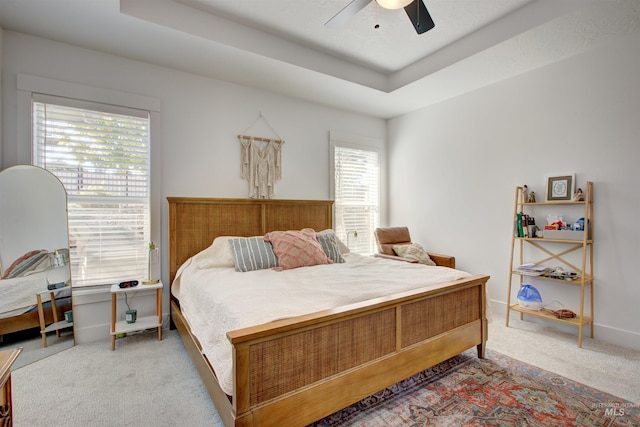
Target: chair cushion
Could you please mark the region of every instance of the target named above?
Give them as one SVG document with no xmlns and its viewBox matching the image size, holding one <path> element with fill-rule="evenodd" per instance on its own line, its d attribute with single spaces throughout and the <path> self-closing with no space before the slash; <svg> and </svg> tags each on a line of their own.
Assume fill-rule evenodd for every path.
<svg viewBox="0 0 640 427">
<path fill-rule="evenodd" d="M 393 245 L 400 244 L 406 244 L 411 243 L 411 239 L 408 227 L 391 227 L 387 228 L 378 228 L 374 231 L 378 247 L 379 252 L 388 255 L 396 255 L 393 249 Z"/>
<path fill-rule="evenodd" d="M 421 245 L 417 243 L 411 243 L 409 244 L 403 244 L 393 245 L 393 248 L 396 254 L 401 257 L 413 260 L 415 260 L 419 263 L 432 266 L 435 266 L 436 264 L 430 257 Z"/>
</svg>

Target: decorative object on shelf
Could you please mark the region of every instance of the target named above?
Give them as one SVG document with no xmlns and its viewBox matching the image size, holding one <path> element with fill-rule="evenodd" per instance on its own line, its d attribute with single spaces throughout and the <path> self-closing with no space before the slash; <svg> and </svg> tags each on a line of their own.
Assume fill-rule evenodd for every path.
<svg viewBox="0 0 640 427">
<path fill-rule="evenodd" d="M 528 196 L 527 201 L 527 203 L 535 203 L 536 201 L 536 196 L 535 191 L 531 191 Z"/>
<path fill-rule="evenodd" d="M 560 310 L 555 310 L 551 312 L 559 319 L 566 319 L 575 318 L 576 314 L 572 311 L 568 309 L 558 309 Z"/>
<path fill-rule="evenodd" d="M 581 188 L 578 188 L 575 192 L 573 196 L 573 201 L 584 201 L 584 199 L 583 192 Z"/>
<path fill-rule="evenodd" d="M 517 299 L 520 306 L 524 308 L 537 311 L 541 309 L 543 305 L 541 296 L 538 290 L 533 286 L 529 284 L 522 283 L 521 287 L 517 295 Z"/>
<path fill-rule="evenodd" d="M 128 296 L 126 292 L 125 294 L 125 303 L 127 307 L 127 311 L 125 313 L 125 319 L 127 323 L 132 324 L 130 323 L 135 323 L 137 318 L 137 309 L 131 309 L 128 299 Z"/>
<path fill-rule="evenodd" d="M 285 142 L 278 134 L 260 112 L 259 118 L 242 133 L 237 136 L 241 145 L 241 178 L 249 180 L 249 198 L 253 198 L 272 199 L 275 193 L 275 183 L 282 178 L 282 146 Z M 270 138 L 258 137 L 246 135 L 246 132 L 260 120 L 264 121 L 278 138 Z"/>
<path fill-rule="evenodd" d="M 159 278 L 151 278 L 151 267 L 152 259 L 154 252 L 156 249 L 156 247 L 152 240 L 149 244 L 148 257 L 148 273 L 147 280 L 142 281 L 143 285 L 146 285 L 155 284 L 159 282 Z"/>
<path fill-rule="evenodd" d="M 547 177 L 547 188 L 546 201 L 570 201 L 574 192 L 575 184 L 575 174 L 564 174 L 566 175 L 552 176 Z"/>
<path fill-rule="evenodd" d="M 522 198 L 522 203 L 528 202 L 528 187 L 525 183 L 525 185 L 523 185 Z"/>
</svg>

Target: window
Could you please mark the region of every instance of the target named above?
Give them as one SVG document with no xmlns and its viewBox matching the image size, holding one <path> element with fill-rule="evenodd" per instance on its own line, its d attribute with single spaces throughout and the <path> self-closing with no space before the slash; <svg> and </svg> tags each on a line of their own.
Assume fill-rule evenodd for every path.
<svg viewBox="0 0 640 427">
<path fill-rule="evenodd" d="M 150 131 L 149 112 L 113 106 L 34 94 L 32 101 L 33 164 L 43 167 L 57 176 L 66 188 L 68 200 L 69 235 L 72 278 L 74 286 L 83 286 L 110 283 L 134 277 L 146 277 L 147 271 L 148 243 L 150 239 Z"/>
<path fill-rule="evenodd" d="M 334 194 L 335 200 L 334 204 L 335 212 L 334 219 L 336 233 L 339 238 L 348 245 L 351 251 L 362 254 L 370 254 L 376 252 L 375 245 L 374 229 L 379 226 L 380 172 L 379 150 L 366 148 L 358 148 L 337 144 L 334 147 L 334 171 L 335 175 Z"/>
</svg>

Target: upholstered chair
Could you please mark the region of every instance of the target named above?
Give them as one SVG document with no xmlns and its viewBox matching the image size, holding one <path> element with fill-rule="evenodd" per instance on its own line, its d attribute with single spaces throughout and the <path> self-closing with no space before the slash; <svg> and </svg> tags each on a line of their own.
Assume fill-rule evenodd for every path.
<svg viewBox="0 0 640 427">
<path fill-rule="evenodd" d="M 378 253 L 374 256 L 390 259 L 408 262 L 419 262 L 414 259 L 404 258 L 397 255 L 393 248 L 394 245 L 409 245 L 412 243 L 408 227 L 389 227 L 387 228 L 376 228 L 374 231 L 378 249 Z M 429 256 L 436 265 L 455 268 L 455 257 L 451 256 L 434 253 L 426 251 Z"/>
</svg>

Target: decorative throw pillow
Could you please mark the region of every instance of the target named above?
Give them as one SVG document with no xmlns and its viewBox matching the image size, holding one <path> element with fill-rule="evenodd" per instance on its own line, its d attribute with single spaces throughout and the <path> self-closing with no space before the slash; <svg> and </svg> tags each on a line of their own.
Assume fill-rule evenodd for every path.
<svg viewBox="0 0 640 427">
<path fill-rule="evenodd" d="M 234 267 L 235 265 L 233 254 L 229 241 L 238 237 L 226 236 L 220 236 L 213 240 L 212 245 L 197 254 L 193 257 L 193 261 L 199 268 L 203 269 L 225 267 Z"/>
<path fill-rule="evenodd" d="M 396 254 L 401 257 L 418 261 L 419 263 L 432 266 L 436 265 L 434 261 L 430 259 L 429 256 L 421 245 L 417 243 L 409 243 L 411 244 L 397 245 L 393 245 L 393 249 Z"/>
<path fill-rule="evenodd" d="M 316 234 L 317 239 L 321 246 L 325 254 L 330 259 L 335 263 L 341 263 L 345 262 L 344 258 L 343 258 L 337 242 L 337 238 L 333 230 L 329 229 L 320 232 Z"/>
<path fill-rule="evenodd" d="M 255 270 L 273 268 L 278 266 L 278 260 L 273 250 L 272 245 L 261 236 L 256 237 L 240 238 L 235 238 L 228 240 L 231 247 L 236 271 L 243 272 L 251 271 Z"/>
<path fill-rule="evenodd" d="M 299 231 L 295 230 L 283 231 L 276 231 L 268 233 L 264 236 L 264 240 L 271 243 L 278 260 L 279 265 L 275 270 L 279 271 L 287 269 L 291 269 L 299 267 L 333 263 L 324 252 L 316 237 L 316 233 L 313 229 L 307 228 Z"/>
<path fill-rule="evenodd" d="M 335 236 L 335 240 L 339 249 L 340 253 L 344 255 L 345 254 L 350 253 L 350 249 L 340 240 L 333 229 L 327 229 L 320 232 L 319 233 L 319 234 L 331 232 Z"/>
<path fill-rule="evenodd" d="M 27 253 L 14 261 L 4 272 L 2 279 L 8 279 L 23 276 L 35 272 L 45 270 L 50 267 L 49 254 L 47 250 L 41 249 L 43 250 L 34 250 Z"/>
</svg>

